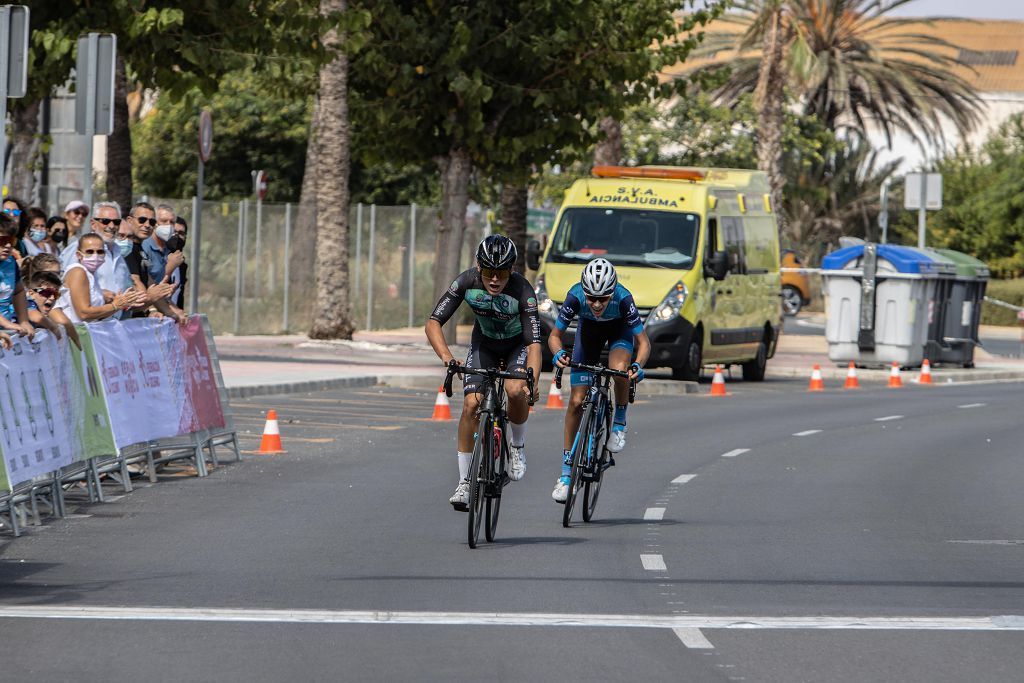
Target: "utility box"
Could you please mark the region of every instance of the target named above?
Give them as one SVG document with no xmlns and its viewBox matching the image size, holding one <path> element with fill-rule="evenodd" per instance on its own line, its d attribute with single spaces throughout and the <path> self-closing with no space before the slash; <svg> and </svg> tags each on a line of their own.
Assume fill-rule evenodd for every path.
<svg viewBox="0 0 1024 683">
<path fill-rule="evenodd" d="M 847 247 L 827 255 L 821 264 L 826 300 L 826 335 L 830 360 L 843 364 L 853 360 L 856 364 L 886 366 L 894 362 L 903 367 L 919 367 L 924 359 L 930 328 L 935 322 L 940 290 L 955 275 L 955 266 L 944 258 L 933 257 L 925 251 L 896 245 L 867 243 Z"/>
</svg>

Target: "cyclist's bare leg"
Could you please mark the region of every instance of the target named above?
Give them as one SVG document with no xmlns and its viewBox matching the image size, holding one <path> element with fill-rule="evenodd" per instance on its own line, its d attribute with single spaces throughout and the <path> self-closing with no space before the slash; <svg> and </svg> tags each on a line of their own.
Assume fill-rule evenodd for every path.
<svg viewBox="0 0 1024 683">
<path fill-rule="evenodd" d="M 465 395 L 462 413 L 460 418 L 458 430 L 458 450 L 465 453 L 472 452 L 474 447 L 474 435 L 476 432 L 479 420 L 477 413 L 477 409 L 480 401 L 480 394 L 476 393 L 470 393 Z"/>
<path fill-rule="evenodd" d="M 504 386 L 508 400 L 508 416 L 510 421 L 516 424 L 521 424 L 527 421 L 529 413 L 529 406 L 527 396 L 527 385 L 525 380 L 505 380 Z"/>
<path fill-rule="evenodd" d="M 564 450 L 570 450 L 578 430 L 582 415 L 582 405 L 586 397 L 589 387 L 585 385 L 572 387 L 564 423 Z"/>
<path fill-rule="evenodd" d="M 632 359 L 632 350 L 621 347 L 616 347 L 609 352 L 608 368 L 625 372 L 628 368 Z M 629 380 L 621 377 L 614 377 L 613 381 L 615 389 L 615 394 L 614 399 L 616 404 L 621 405 L 628 403 Z"/>
</svg>

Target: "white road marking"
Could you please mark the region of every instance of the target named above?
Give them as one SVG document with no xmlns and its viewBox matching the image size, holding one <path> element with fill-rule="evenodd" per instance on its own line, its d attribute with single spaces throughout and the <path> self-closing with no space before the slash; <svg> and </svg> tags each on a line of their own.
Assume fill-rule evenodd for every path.
<svg viewBox="0 0 1024 683">
<path fill-rule="evenodd" d="M 661 507 L 652 507 L 645 510 L 644 516 L 644 520 L 663 520 L 666 509 Z"/>
<path fill-rule="evenodd" d="M 935 630 L 1024 632 L 1024 615 L 1000 615 L 965 617 L 919 616 L 744 616 L 637 614 L 569 614 L 565 613 L 382 611 L 143 607 L 59 605 L 0 605 L 0 618 L 30 618 L 143 621 L 234 622 L 342 624 L 474 625 L 515 626 L 559 626 L 637 628 L 750 629 L 763 630 L 794 629 L 805 630 Z"/>
<path fill-rule="evenodd" d="M 714 647 L 698 628 L 679 627 L 673 629 L 674 633 L 687 648 L 694 649 L 714 649 Z"/>
<path fill-rule="evenodd" d="M 971 403 L 969 404 L 958 405 L 957 407 L 963 409 L 968 409 L 972 408 L 983 407 L 987 405 L 986 403 Z"/>
<path fill-rule="evenodd" d="M 901 419 L 905 416 L 901 415 L 891 415 L 874 419 L 876 420 L 874 421 L 881 422 L 896 420 Z"/>
<path fill-rule="evenodd" d="M 1000 539 L 993 539 L 989 540 L 979 539 L 977 540 L 950 540 L 946 542 L 964 544 L 985 545 L 1017 546 L 1021 545 L 1024 545 L 1024 540 Z"/>
<path fill-rule="evenodd" d="M 692 474 L 684 474 L 679 476 L 672 480 L 671 484 L 683 484 L 688 482 L 695 478 L 698 475 Z"/>
<path fill-rule="evenodd" d="M 817 429 L 807 430 L 799 432 L 792 434 L 792 436 L 807 436 L 819 433 L 823 430 Z"/>
<path fill-rule="evenodd" d="M 742 454 L 751 451 L 747 448 L 738 448 L 725 453 L 720 457 L 735 457 Z"/>
<path fill-rule="evenodd" d="M 661 554 L 641 554 L 641 560 L 644 569 L 648 571 L 666 571 L 667 567 Z"/>
</svg>

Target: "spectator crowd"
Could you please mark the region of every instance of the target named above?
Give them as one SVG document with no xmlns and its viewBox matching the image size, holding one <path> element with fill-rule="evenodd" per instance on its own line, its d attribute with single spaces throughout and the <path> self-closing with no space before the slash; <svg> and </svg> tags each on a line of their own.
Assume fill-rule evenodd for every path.
<svg viewBox="0 0 1024 683">
<path fill-rule="evenodd" d="M 67 204 L 62 215 L 49 217 L 39 208 L 29 207 L 17 197 L 4 197 L 0 214 L 0 344 L 10 348 L 12 334 L 34 337 L 36 329 L 44 328 L 59 338 L 65 334 L 78 345 L 74 324 L 141 317 L 169 317 L 182 324 L 186 320 L 184 295 L 187 273 L 184 250 L 188 227 L 171 206 L 137 202 L 125 216 L 116 202 L 99 202 L 91 207 L 77 199 Z"/>
</svg>

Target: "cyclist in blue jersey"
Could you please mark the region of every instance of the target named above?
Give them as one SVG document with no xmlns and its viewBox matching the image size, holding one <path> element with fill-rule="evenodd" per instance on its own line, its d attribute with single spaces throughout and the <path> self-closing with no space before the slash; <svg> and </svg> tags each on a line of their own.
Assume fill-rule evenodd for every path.
<svg viewBox="0 0 1024 683">
<path fill-rule="evenodd" d="M 505 385 L 508 407 L 510 442 L 507 474 L 511 480 L 520 480 L 524 475 L 526 466 L 525 449 L 526 423 L 530 411 L 526 374 L 527 368 L 533 368 L 534 378 L 539 376 L 541 361 L 541 336 L 536 295 L 532 286 L 521 274 L 511 271 L 517 259 L 517 251 L 513 242 L 503 235 L 490 235 L 478 245 L 476 266 L 460 274 L 441 297 L 425 327 L 427 339 L 445 366 L 454 358 L 441 329 L 463 302 L 468 304 L 476 317 L 466 361 L 466 367 L 480 369 L 495 368 L 503 361 L 508 372 L 523 374 L 524 380 L 506 380 Z M 458 445 L 459 483 L 449 501 L 456 510 L 468 512 L 469 492 L 469 476 L 475 432 L 479 421 L 478 412 L 482 379 L 478 376 L 467 374 L 464 378 L 464 403 L 458 429 Z"/>
<path fill-rule="evenodd" d="M 597 364 L 606 343 L 609 347 L 608 368 L 629 372 L 630 378 L 640 381 L 644 378 L 643 366 L 649 358 L 651 346 L 631 293 L 618 282 L 614 266 L 605 258 L 597 258 L 586 264 L 579 283 L 570 289 L 559 311 L 558 318 L 548 340 L 554 363 L 563 368 L 568 367 L 570 357 L 563 347 L 562 335 L 576 316 L 580 318 L 575 337 L 571 359 L 575 363 Z M 551 497 L 557 502 L 564 503 L 567 495 L 571 469 L 571 450 L 582 416 L 582 405 L 591 382 L 591 373 L 572 369 L 571 376 L 571 395 L 564 422 L 564 444 L 562 474 L 557 481 Z M 628 379 L 615 377 L 615 404 L 612 430 L 607 447 L 613 453 L 621 452 L 625 444 Z M 636 361 L 631 363 L 636 339 Z"/>
</svg>

